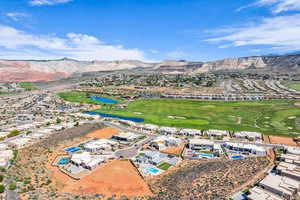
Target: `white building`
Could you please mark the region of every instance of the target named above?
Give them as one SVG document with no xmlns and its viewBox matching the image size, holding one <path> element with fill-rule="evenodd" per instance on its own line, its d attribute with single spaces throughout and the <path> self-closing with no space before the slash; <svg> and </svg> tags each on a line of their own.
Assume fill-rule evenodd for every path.
<svg viewBox="0 0 300 200">
<path fill-rule="evenodd" d="M 0 167 L 4 168 L 8 165 L 8 161 L 12 159 L 13 157 L 13 151 L 11 150 L 4 150 L 0 151 Z"/>
<path fill-rule="evenodd" d="M 202 136 L 202 134 L 201 130 L 193 129 L 183 129 L 182 130 L 181 129 L 179 133 L 180 135 L 191 136 Z"/>
<path fill-rule="evenodd" d="M 259 187 L 255 187 L 251 189 L 250 190 L 250 195 L 249 195 L 246 197 L 250 200 L 282 200 L 284 199 L 270 192 Z"/>
<path fill-rule="evenodd" d="M 117 141 L 124 142 L 131 142 L 140 137 L 141 137 L 141 135 L 129 132 L 123 132 L 121 133 L 120 133 L 116 135 L 112 136 L 112 139 L 119 140 Z"/>
<path fill-rule="evenodd" d="M 214 129 L 210 130 L 206 131 L 206 132 L 208 136 L 217 137 L 224 137 L 229 135 L 228 131 L 222 130 L 212 130 Z"/>
<path fill-rule="evenodd" d="M 167 135 L 176 134 L 178 133 L 178 132 L 177 128 L 171 127 L 162 127 L 159 129 L 160 133 Z"/>
<path fill-rule="evenodd" d="M 300 156 L 300 148 L 298 147 L 288 147 L 286 148 L 287 152 L 287 153 L 291 154 L 298 155 Z"/>
<path fill-rule="evenodd" d="M 9 145 L 13 147 L 18 149 L 22 148 L 27 145 L 31 142 L 32 142 L 32 139 L 28 137 L 19 137 L 21 138 L 17 138 L 13 140 L 9 141 Z"/>
<path fill-rule="evenodd" d="M 150 124 L 140 124 L 139 127 L 142 131 L 151 132 L 155 132 L 160 128 L 158 126 Z"/>
<path fill-rule="evenodd" d="M 193 150 L 198 150 L 213 151 L 214 147 L 214 142 L 210 140 L 204 139 L 189 139 L 189 148 Z"/>
<path fill-rule="evenodd" d="M 158 150 L 163 150 L 170 146 L 179 146 L 181 143 L 183 141 L 179 138 L 174 137 L 170 136 L 159 136 L 151 142 L 150 145 L 151 146 L 157 149 Z"/>
<path fill-rule="evenodd" d="M 300 167 L 296 165 L 290 163 L 284 162 L 280 162 L 276 169 L 280 172 L 280 175 L 288 177 L 295 180 L 300 181 Z"/>
<path fill-rule="evenodd" d="M 92 155 L 88 152 L 82 152 L 84 153 L 73 154 L 71 158 L 71 163 L 77 166 L 80 166 L 87 169 L 92 170 L 96 168 L 102 163 L 104 162 L 104 160 L 101 156 L 97 155 Z"/>
<path fill-rule="evenodd" d="M 2 150 L 6 150 L 8 147 L 8 145 L 4 144 L 0 144 L 0 152 Z"/>
<path fill-rule="evenodd" d="M 262 134 L 257 132 L 251 132 L 243 131 L 241 132 L 235 132 L 234 135 L 237 139 L 238 138 L 249 139 L 257 141 L 255 140 L 262 140 Z"/>
<path fill-rule="evenodd" d="M 93 140 L 88 142 L 83 145 L 83 149 L 90 152 L 94 152 L 107 151 L 111 151 L 113 147 L 114 146 L 118 144 L 118 143 L 111 140 L 105 139 L 99 139 L 97 140 Z"/>
<path fill-rule="evenodd" d="M 300 157 L 299 155 L 289 154 L 281 154 L 280 158 L 282 158 L 280 159 L 288 163 L 294 164 L 300 166 Z"/>
<path fill-rule="evenodd" d="M 267 154 L 266 150 L 262 147 L 255 145 L 251 144 L 235 143 L 230 142 L 226 142 L 224 145 L 224 147 L 231 151 L 234 151 L 240 153 L 250 153 L 258 155 L 262 155 L 262 156 Z"/>
<path fill-rule="evenodd" d="M 278 195 L 279 196 L 284 198 L 285 199 L 289 200 L 294 199 L 294 195 L 299 191 L 299 182 L 289 178 L 277 175 L 272 174 L 268 174 L 259 184 L 262 188 L 271 192 Z"/>
</svg>

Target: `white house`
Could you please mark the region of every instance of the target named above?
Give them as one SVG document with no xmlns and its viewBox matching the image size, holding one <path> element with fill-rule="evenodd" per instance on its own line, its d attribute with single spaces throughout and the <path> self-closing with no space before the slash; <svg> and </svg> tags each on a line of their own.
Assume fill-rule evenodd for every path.
<svg viewBox="0 0 300 200">
<path fill-rule="evenodd" d="M 119 140 L 117 141 L 123 142 L 121 141 L 126 142 L 131 142 L 140 137 L 141 135 L 129 132 L 124 132 L 120 133 L 116 135 L 112 136 L 112 139 Z"/>
<path fill-rule="evenodd" d="M 242 131 L 240 132 L 235 132 L 234 135 L 236 138 L 250 139 L 253 140 L 262 140 L 262 134 L 257 132 L 252 132 Z"/>
<path fill-rule="evenodd" d="M 111 140 L 105 139 L 99 139 L 97 140 L 93 140 L 88 142 L 83 145 L 83 149 L 90 152 L 94 152 L 105 151 L 103 150 L 108 151 L 112 150 L 112 147 L 118 144 L 117 142 Z"/>
<path fill-rule="evenodd" d="M 262 147 L 255 145 L 251 144 L 235 143 L 230 142 L 226 142 L 223 146 L 229 150 L 241 153 L 250 153 L 258 155 L 265 155 L 267 154 L 266 150 Z"/>
<path fill-rule="evenodd" d="M 202 134 L 201 130 L 193 129 L 183 129 L 182 130 L 181 129 L 179 133 L 180 135 L 191 136 L 202 136 Z"/>
<path fill-rule="evenodd" d="M 214 129 L 210 130 L 206 131 L 206 132 L 208 136 L 217 137 L 221 137 L 228 136 L 229 135 L 228 131 L 222 130 L 212 130 Z"/>
<path fill-rule="evenodd" d="M 158 150 L 163 150 L 170 146 L 179 146 L 181 144 L 182 140 L 178 138 L 170 136 L 159 136 L 151 142 L 150 145 L 151 146 L 157 149 Z"/>
<path fill-rule="evenodd" d="M 161 127 L 159 130 L 161 133 L 166 135 L 177 134 L 178 131 L 177 128 L 171 127 Z"/>
<path fill-rule="evenodd" d="M 266 190 L 267 190 L 285 199 L 290 200 L 294 199 L 294 195 L 298 192 L 299 192 L 299 182 L 289 178 L 273 174 L 268 174 L 259 184 L 259 186 Z"/>
<path fill-rule="evenodd" d="M 189 148 L 193 150 L 198 150 L 213 151 L 214 146 L 214 142 L 210 140 L 204 139 L 189 139 Z"/>
<path fill-rule="evenodd" d="M 77 166 L 80 166 L 87 169 L 92 170 L 99 166 L 100 164 L 104 162 L 104 160 L 101 156 L 97 155 L 92 155 L 88 152 L 82 152 L 84 153 L 73 154 L 70 161 L 73 164 Z"/>
<path fill-rule="evenodd" d="M 13 151 L 11 150 L 3 150 L 1 151 L 0 152 L 0 167 L 4 168 L 8 165 L 8 161 L 13 158 Z"/>
</svg>

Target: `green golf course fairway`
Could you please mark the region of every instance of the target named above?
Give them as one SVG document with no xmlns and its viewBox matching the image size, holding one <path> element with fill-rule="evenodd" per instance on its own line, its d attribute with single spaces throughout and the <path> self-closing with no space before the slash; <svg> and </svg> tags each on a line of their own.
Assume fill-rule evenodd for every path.
<svg viewBox="0 0 300 200">
<path fill-rule="evenodd" d="M 289 83 L 286 85 L 290 88 L 294 89 L 298 91 L 300 91 L 300 83 Z"/>
<path fill-rule="evenodd" d="M 204 101 L 177 99 L 140 99 L 129 104 L 127 108 L 123 109 L 119 109 L 115 107 L 105 107 L 94 111 L 130 117 L 140 117 L 145 119 L 145 123 L 150 123 L 162 126 L 167 126 L 183 128 L 206 129 L 234 130 L 239 131 L 257 131 L 269 135 L 296 136 L 293 132 L 300 132 L 300 122 L 296 125 L 297 118 L 300 120 L 300 107 L 294 105 L 297 101 L 282 100 L 266 101 L 250 101 L 230 102 Z"/>
</svg>

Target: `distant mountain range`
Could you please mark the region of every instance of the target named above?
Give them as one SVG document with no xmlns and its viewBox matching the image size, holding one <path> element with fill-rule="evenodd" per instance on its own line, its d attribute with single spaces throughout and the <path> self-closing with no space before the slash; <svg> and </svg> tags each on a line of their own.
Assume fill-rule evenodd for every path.
<svg viewBox="0 0 300 200">
<path fill-rule="evenodd" d="M 183 60 L 177 61 L 165 61 L 158 63 L 146 63 L 141 61 L 133 60 L 109 61 L 81 61 L 65 58 L 57 60 L 0 60 L 0 82 L 27 81 L 50 81 L 58 79 L 70 77 L 75 74 L 87 72 L 124 70 L 136 70 L 148 72 L 175 73 L 202 73 L 211 71 L 226 70 L 249 70 L 247 69 L 269 72 L 300 72 L 300 54 L 292 54 L 294 55 L 266 56 L 259 56 L 236 58 L 232 58 L 209 62 L 191 62 Z"/>
</svg>

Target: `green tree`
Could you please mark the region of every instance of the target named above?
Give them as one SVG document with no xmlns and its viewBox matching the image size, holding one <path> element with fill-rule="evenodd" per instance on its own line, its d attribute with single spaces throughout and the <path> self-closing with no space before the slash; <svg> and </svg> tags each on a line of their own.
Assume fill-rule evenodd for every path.
<svg viewBox="0 0 300 200">
<path fill-rule="evenodd" d="M 3 193 L 5 190 L 5 186 L 1 184 L 0 187 L 0 193 Z"/>
<path fill-rule="evenodd" d="M 12 183 L 14 184 L 10 184 L 9 186 L 9 190 L 15 190 L 17 188 L 16 184 Z"/>
<path fill-rule="evenodd" d="M 0 182 L 2 182 L 4 178 L 4 177 L 1 173 L 0 175 Z"/>
<path fill-rule="evenodd" d="M 20 134 L 20 131 L 18 130 L 13 130 L 6 136 L 8 137 L 12 137 L 16 136 Z"/>
<path fill-rule="evenodd" d="M 57 124 L 60 124 L 61 123 L 61 119 L 59 118 L 57 118 L 56 121 Z"/>
</svg>

